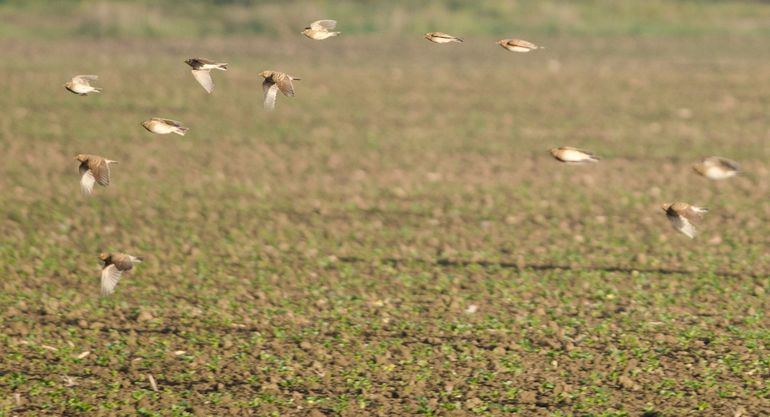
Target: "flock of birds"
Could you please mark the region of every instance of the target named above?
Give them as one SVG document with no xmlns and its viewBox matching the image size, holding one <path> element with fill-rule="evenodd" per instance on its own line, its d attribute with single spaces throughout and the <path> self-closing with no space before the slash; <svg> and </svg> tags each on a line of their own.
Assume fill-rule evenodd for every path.
<svg viewBox="0 0 770 417">
<path fill-rule="evenodd" d="M 91 194 L 95 185 L 108 186 L 110 182 L 110 165 L 118 162 L 97 155 L 79 154 L 75 158 L 79 163 L 81 193 L 86 196 Z M 140 257 L 119 253 L 100 253 L 99 258 L 103 263 L 101 275 L 101 294 L 105 296 L 113 293 L 123 274 L 142 261 Z M 694 224 L 709 210 L 682 202 L 662 204 L 663 210 L 675 229 L 692 239 L 697 234 Z M 274 110 L 278 91 L 290 98 L 295 95 L 292 81 L 301 79 L 279 71 L 266 70 L 259 73 L 263 79 L 264 109 Z M 722 180 L 735 176 L 741 169 L 735 161 L 720 157 L 710 156 L 693 165 L 694 172 L 712 180 Z M 196 81 L 209 93 L 213 92 L 214 86 L 210 70 L 228 71 L 228 63 L 219 63 L 203 58 L 191 58 L 184 61 L 192 68 L 191 72 Z M 590 151 L 567 146 L 550 149 L 550 154 L 558 161 L 568 164 L 580 164 L 597 163 L 600 159 Z M 163 135 L 172 133 L 184 136 L 189 129 L 180 122 L 170 119 L 155 117 L 143 122 L 142 126 L 150 132 Z M 341 34 L 335 30 L 337 22 L 333 20 L 319 20 L 312 23 L 300 33 L 313 40 L 324 40 Z M 67 90 L 82 97 L 92 93 L 101 93 L 101 89 L 90 84 L 99 78 L 95 75 L 77 75 L 64 85 Z M 521 39 L 503 39 L 496 42 L 501 47 L 512 52 L 525 53 L 545 48 Z M 424 38 L 436 44 L 463 43 L 462 39 L 444 32 L 428 32 Z"/>
</svg>

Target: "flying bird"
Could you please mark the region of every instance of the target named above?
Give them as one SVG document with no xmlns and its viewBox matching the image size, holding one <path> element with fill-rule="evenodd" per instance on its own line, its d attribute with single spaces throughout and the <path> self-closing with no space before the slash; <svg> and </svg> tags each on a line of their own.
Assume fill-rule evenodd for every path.
<svg viewBox="0 0 770 417">
<path fill-rule="evenodd" d="M 268 110 L 274 110 L 278 91 L 280 90 L 285 96 L 290 97 L 295 96 L 292 80 L 300 80 L 300 78 L 294 77 L 282 72 L 265 70 L 258 74 L 264 78 L 263 85 L 264 97 L 264 108 Z"/>
<path fill-rule="evenodd" d="M 180 122 L 174 120 L 162 118 L 152 118 L 143 122 L 142 121 L 142 126 L 147 130 L 153 133 L 160 134 L 166 134 L 173 133 L 184 136 L 189 129 L 181 124 Z"/>
<path fill-rule="evenodd" d="M 91 93 L 100 93 L 103 89 L 91 86 L 90 82 L 98 79 L 98 75 L 76 75 L 69 81 L 64 84 L 65 89 L 73 93 L 81 96 L 85 96 Z"/>
<path fill-rule="evenodd" d="M 79 154 L 74 158 L 80 162 L 79 169 L 81 176 L 81 193 L 84 195 L 90 195 L 93 190 L 94 184 L 98 183 L 103 186 L 108 186 L 110 182 L 110 164 L 117 163 L 117 161 L 109 160 L 97 155 Z"/>
<path fill-rule="evenodd" d="M 101 274 L 101 295 L 106 296 L 112 294 L 121 278 L 123 273 L 131 270 L 135 264 L 143 262 L 142 258 L 122 253 L 101 253 L 98 258 L 104 263 Z"/>
<path fill-rule="evenodd" d="M 519 52 L 524 53 L 539 49 L 544 49 L 544 47 L 536 45 L 533 43 L 524 40 L 518 39 L 504 39 L 496 42 L 500 46 L 505 49 L 512 52 Z"/>
<path fill-rule="evenodd" d="M 559 161 L 571 164 L 580 164 L 590 162 L 598 162 L 599 158 L 589 151 L 571 147 L 559 147 L 550 149 L 550 152 L 553 157 Z"/>
<path fill-rule="evenodd" d="M 720 180 L 729 178 L 734 176 L 740 172 L 740 166 L 737 162 L 724 158 L 716 156 L 703 158 L 700 162 L 693 165 L 693 170 L 697 173 L 711 180 Z"/>
<path fill-rule="evenodd" d="M 443 44 L 447 43 L 456 42 L 460 43 L 464 41 L 460 38 L 441 32 L 430 32 L 425 34 L 425 39 L 435 43 Z"/>
<path fill-rule="evenodd" d="M 693 222 L 701 219 L 708 209 L 694 206 L 681 202 L 677 202 L 672 204 L 664 204 L 661 206 L 672 225 L 675 229 L 692 239 L 697 233 Z"/>
<path fill-rule="evenodd" d="M 301 32 L 302 34 L 311 39 L 316 40 L 323 40 L 328 38 L 337 36 L 341 34 L 341 32 L 329 32 L 336 27 L 337 23 L 335 20 L 319 20 L 312 23 Z"/>
<path fill-rule="evenodd" d="M 184 61 L 192 68 L 191 72 L 194 77 L 203 88 L 209 93 L 213 92 L 214 86 L 210 73 L 210 70 L 215 69 L 227 71 L 227 63 L 216 63 L 204 58 L 191 58 Z"/>
</svg>

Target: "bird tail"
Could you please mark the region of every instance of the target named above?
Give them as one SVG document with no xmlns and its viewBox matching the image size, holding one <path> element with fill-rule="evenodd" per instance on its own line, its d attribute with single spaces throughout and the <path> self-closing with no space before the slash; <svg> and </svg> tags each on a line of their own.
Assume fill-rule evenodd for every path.
<svg viewBox="0 0 770 417">
<path fill-rule="evenodd" d="M 597 157 L 591 154 L 588 160 L 589 162 L 593 162 L 596 163 L 600 161 L 600 158 Z"/>
<path fill-rule="evenodd" d="M 106 160 L 106 163 L 109 164 L 117 164 L 118 162 L 119 161 L 111 160 Z"/>
<path fill-rule="evenodd" d="M 692 206 L 692 209 L 695 213 L 700 214 L 704 214 L 708 212 L 709 211 L 707 208 L 701 207 Z"/>
<path fill-rule="evenodd" d="M 190 128 L 184 127 L 179 127 L 173 132 L 179 135 L 184 136 L 189 129 Z"/>
<path fill-rule="evenodd" d="M 301 80 L 301 78 L 290 76 L 290 79 L 293 81 L 297 80 Z"/>
<path fill-rule="evenodd" d="M 101 93 L 103 89 L 101 88 L 93 87 L 93 92 L 100 93 Z"/>
<path fill-rule="evenodd" d="M 141 257 L 135 256 L 130 256 L 131 263 L 132 262 L 137 263 L 141 263 L 145 260 Z"/>
<path fill-rule="evenodd" d="M 339 36 L 341 33 L 342 32 L 332 32 L 332 36 Z"/>
<path fill-rule="evenodd" d="M 454 38 L 456 41 L 461 43 L 465 41 L 464 40 L 460 38 Z"/>
<path fill-rule="evenodd" d="M 228 69 L 228 64 L 226 63 L 218 63 L 220 64 L 215 64 L 217 65 L 217 69 L 224 70 L 222 71 L 227 71 Z"/>
</svg>

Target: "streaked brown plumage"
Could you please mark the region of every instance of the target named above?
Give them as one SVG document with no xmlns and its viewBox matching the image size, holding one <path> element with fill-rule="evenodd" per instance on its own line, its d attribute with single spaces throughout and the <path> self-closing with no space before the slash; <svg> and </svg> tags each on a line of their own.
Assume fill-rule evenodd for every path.
<svg viewBox="0 0 770 417">
<path fill-rule="evenodd" d="M 79 169 L 81 176 L 81 193 L 84 195 L 90 195 L 93 190 L 94 184 L 97 183 L 103 186 L 108 186 L 110 182 L 110 169 L 109 165 L 118 162 L 113 160 L 109 160 L 97 155 L 79 154 L 74 158 L 80 162 Z"/>
<path fill-rule="evenodd" d="M 699 163 L 693 164 L 693 170 L 697 173 L 707 178 L 714 180 L 720 180 L 729 178 L 737 175 L 740 171 L 740 166 L 737 162 L 724 158 L 716 156 L 710 156 L 702 159 Z"/>
<path fill-rule="evenodd" d="M 101 295 L 105 296 L 113 293 L 116 286 L 121 278 L 123 273 L 131 270 L 135 264 L 143 262 L 142 258 L 122 253 L 101 253 L 98 258 L 104 263 L 101 274 Z"/>
<path fill-rule="evenodd" d="M 683 202 L 676 202 L 672 204 L 662 204 L 661 208 L 663 209 L 674 228 L 690 238 L 694 238 L 697 232 L 693 223 L 701 219 L 708 209 L 691 205 Z"/>
<path fill-rule="evenodd" d="M 316 40 L 323 40 L 328 38 L 337 36 L 341 34 L 341 32 L 333 32 L 329 31 L 336 27 L 337 23 L 335 20 L 323 19 L 325 20 L 319 20 L 312 23 L 301 32 L 302 34 L 311 39 Z"/>
<path fill-rule="evenodd" d="M 98 75 L 77 75 L 63 85 L 66 87 L 64 88 L 71 92 L 78 95 L 85 96 L 91 93 L 100 93 L 103 89 L 91 86 L 90 82 L 98 79 Z"/>
<path fill-rule="evenodd" d="M 460 38 L 441 32 L 430 32 L 425 34 L 424 38 L 432 42 L 441 44 L 455 42 L 460 43 L 464 41 Z"/>
<path fill-rule="evenodd" d="M 192 68 L 191 73 L 203 88 L 209 93 L 213 92 L 214 85 L 210 73 L 210 69 L 216 69 L 224 71 L 227 71 L 227 63 L 217 63 L 204 58 L 191 58 L 184 61 Z"/>
<path fill-rule="evenodd" d="M 551 155 L 556 159 L 562 162 L 573 164 L 579 164 L 589 162 L 598 162 L 599 158 L 595 156 L 592 152 L 572 147 L 559 147 L 550 149 Z"/>
<path fill-rule="evenodd" d="M 524 53 L 539 49 L 544 49 L 544 47 L 536 45 L 528 41 L 523 40 L 519 39 L 503 39 L 496 42 L 500 46 L 509 51 L 516 52 L 520 52 Z"/>
<path fill-rule="evenodd" d="M 147 130 L 153 133 L 160 134 L 165 134 L 174 133 L 183 136 L 190 130 L 179 122 L 171 119 L 159 118 L 155 117 L 142 122 L 142 126 Z"/>
<path fill-rule="evenodd" d="M 282 72 L 266 70 L 259 73 L 264 79 L 262 86 L 263 86 L 264 98 L 264 108 L 268 110 L 273 110 L 275 107 L 276 97 L 279 90 L 287 97 L 291 97 L 295 96 L 292 80 L 300 80 L 300 78 L 294 77 Z"/>
</svg>

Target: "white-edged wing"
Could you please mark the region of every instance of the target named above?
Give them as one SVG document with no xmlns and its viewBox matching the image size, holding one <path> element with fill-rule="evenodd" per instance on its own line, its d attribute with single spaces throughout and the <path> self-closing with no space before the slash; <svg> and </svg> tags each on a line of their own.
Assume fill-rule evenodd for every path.
<svg viewBox="0 0 770 417">
<path fill-rule="evenodd" d="M 121 278 L 122 272 L 118 270 L 116 266 L 111 264 L 103 269 L 101 275 L 101 295 L 106 296 L 112 294 Z"/>
<path fill-rule="evenodd" d="M 267 110 L 274 110 L 277 96 L 279 89 L 277 84 L 270 82 L 266 81 L 263 83 L 264 97 L 264 108 Z"/>
<path fill-rule="evenodd" d="M 93 81 L 98 79 L 98 75 L 76 75 L 76 76 L 72 78 L 72 82 L 86 85 L 90 85 L 90 81 Z"/>
<path fill-rule="evenodd" d="M 87 170 L 82 174 L 80 183 L 82 195 L 86 196 L 91 194 L 95 183 L 96 179 L 91 171 L 92 170 Z"/>
<path fill-rule="evenodd" d="M 686 218 L 682 216 L 668 216 L 674 228 L 690 238 L 693 239 L 697 233 L 695 228 L 691 222 Z"/>
<path fill-rule="evenodd" d="M 210 70 L 207 69 L 203 70 L 191 70 L 192 74 L 201 86 L 210 94 L 213 90 L 214 86 L 212 78 L 210 74 Z"/>
<path fill-rule="evenodd" d="M 335 28 L 337 24 L 338 23 L 334 20 L 319 20 L 310 24 L 310 28 L 317 31 L 322 30 L 330 30 Z"/>
</svg>

